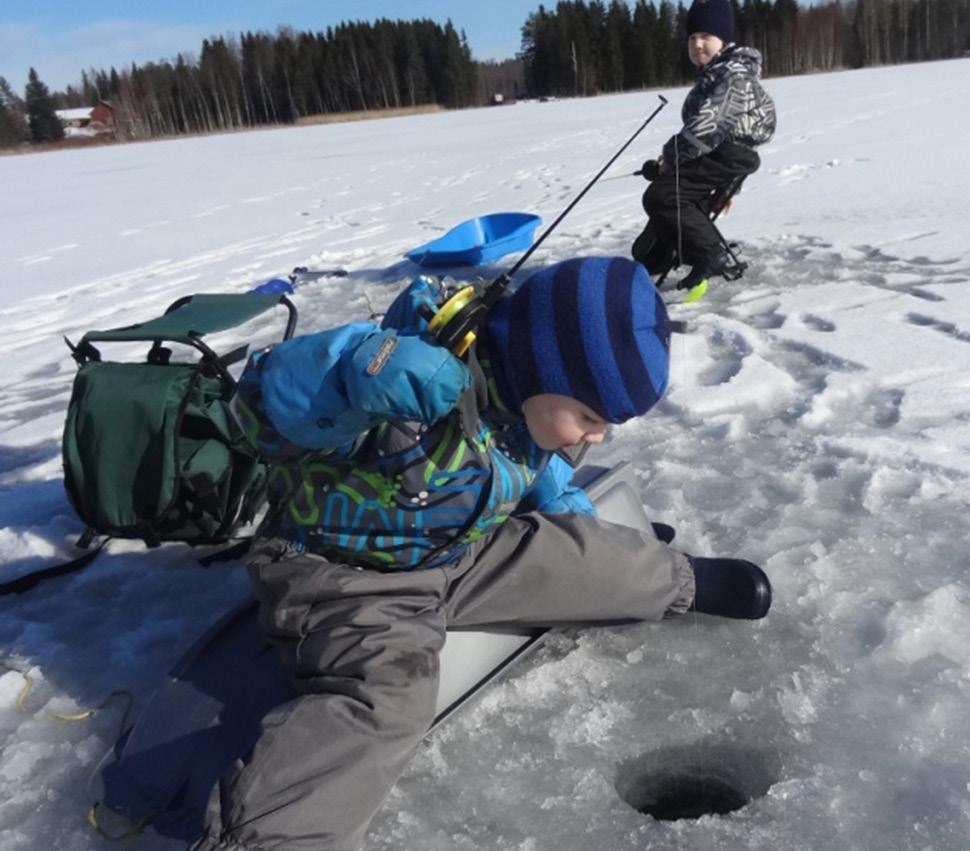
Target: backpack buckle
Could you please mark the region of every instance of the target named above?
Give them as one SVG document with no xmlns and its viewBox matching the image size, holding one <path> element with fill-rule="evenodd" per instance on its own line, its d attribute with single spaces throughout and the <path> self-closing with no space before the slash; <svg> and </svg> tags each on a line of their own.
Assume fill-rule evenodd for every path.
<svg viewBox="0 0 970 851">
<path fill-rule="evenodd" d="M 77 345 L 73 344 L 65 335 L 63 339 L 71 351 L 73 359 L 77 362 L 80 367 L 90 362 L 101 362 L 100 352 L 88 341 L 84 339 Z"/>
</svg>

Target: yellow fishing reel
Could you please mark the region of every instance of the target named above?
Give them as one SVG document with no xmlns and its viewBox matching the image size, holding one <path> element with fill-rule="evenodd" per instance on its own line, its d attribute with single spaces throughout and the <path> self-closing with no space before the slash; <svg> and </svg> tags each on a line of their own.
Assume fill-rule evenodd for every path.
<svg viewBox="0 0 970 851">
<path fill-rule="evenodd" d="M 469 285 L 464 287 L 445 301 L 428 323 L 428 331 L 434 335 L 437 340 L 459 358 L 464 355 L 476 339 L 476 331 L 466 327 L 465 316 L 469 309 L 480 296 L 473 285 Z"/>
<path fill-rule="evenodd" d="M 463 356 L 475 341 L 480 327 L 484 322 L 488 312 L 508 285 L 509 279 L 505 274 L 483 290 L 473 285 L 467 285 L 448 297 L 428 321 L 428 331 L 433 334 L 437 342 L 459 357 Z"/>
</svg>

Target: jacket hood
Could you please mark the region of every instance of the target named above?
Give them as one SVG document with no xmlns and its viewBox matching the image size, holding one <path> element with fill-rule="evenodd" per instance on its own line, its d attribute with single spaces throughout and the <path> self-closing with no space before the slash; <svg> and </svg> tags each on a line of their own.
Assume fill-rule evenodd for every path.
<svg viewBox="0 0 970 851">
<path fill-rule="evenodd" d="M 719 53 L 701 70 L 701 74 L 723 63 L 736 63 L 743 64 L 754 76 L 761 77 L 763 58 L 761 53 L 756 49 L 731 42 L 725 45 Z"/>
</svg>

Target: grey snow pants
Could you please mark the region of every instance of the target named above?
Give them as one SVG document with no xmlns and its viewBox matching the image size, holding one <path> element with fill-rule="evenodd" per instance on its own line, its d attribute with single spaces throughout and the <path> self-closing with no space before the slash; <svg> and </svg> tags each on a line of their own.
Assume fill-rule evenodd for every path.
<svg viewBox="0 0 970 851">
<path fill-rule="evenodd" d="M 266 715 L 255 750 L 223 777 L 209 800 L 206 835 L 193 846 L 194 851 L 234 850 L 269 851 L 357 851 L 368 826 L 433 720 L 438 687 L 439 657 L 448 627 L 607 625 L 660 619 L 667 612 L 685 612 L 693 598 L 693 576 L 687 558 L 645 533 L 583 515 L 531 513 L 510 518 L 492 534 L 473 544 L 456 563 L 425 570 L 382 572 L 333 563 L 318 556 L 296 553 L 281 541 L 264 541 L 250 558 L 249 573 L 259 599 L 261 624 L 281 650 L 299 696 Z"/>
</svg>

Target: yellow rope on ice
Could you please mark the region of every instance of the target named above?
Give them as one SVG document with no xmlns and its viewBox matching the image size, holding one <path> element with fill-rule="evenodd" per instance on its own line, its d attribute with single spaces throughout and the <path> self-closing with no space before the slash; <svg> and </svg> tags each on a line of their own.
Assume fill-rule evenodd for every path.
<svg viewBox="0 0 970 851">
<path fill-rule="evenodd" d="M 125 708 L 119 720 L 118 737 L 124 732 L 130 711 L 134 702 L 134 696 L 127 690 L 114 690 L 102 702 L 93 708 L 74 713 L 66 713 L 53 710 L 46 710 L 47 715 L 62 721 L 75 722 L 90 718 L 117 698 L 123 698 L 125 702 Z"/>
<path fill-rule="evenodd" d="M 20 692 L 15 702 L 16 707 L 22 712 L 26 712 L 24 704 L 27 696 L 30 691 L 32 684 L 28 674 L 24 671 L 7 663 L 0 659 L 0 667 L 4 668 L 8 671 L 19 674 L 23 678 L 24 683 Z"/>
<path fill-rule="evenodd" d="M 128 690 L 115 690 L 95 707 L 74 713 L 63 712 L 49 709 L 45 710 L 45 714 L 50 717 L 67 722 L 77 722 L 89 719 L 110 703 L 118 698 L 125 698 L 126 705 L 119 722 L 119 735 L 124 732 L 128 716 L 134 701 L 133 695 Z M 27 672 L 0 659 L 0 666 L 8 671 L 18 674 L 22 677 L 24 682 L 15 704 L 18 710 L 24 713 L 30 713 L 25 704 L 33 684 L 28 672 Z"/>
<path fill-rule="evenodd" d="M 80 722 L 88 719 L 120 697 L 125 700 L 125 708 L 121 716 L 116 741 L 124 733 L 130 711 L 134 702 L 134 696 L 127 690 L 117 690 L 110 693 L 103 701 L 93 708 L 71 713 L 47 709 L 45 715 L 66 722 Z M 140 833 L 147 822 L 147 819 L 134 822 L 115 812 L 116 817 L 125 821 L 129 825 L 122 832 L 115 834 L 107 832 L 98 821 L 97 814 L 99 803 L 94 803 L 87 813 L 87 821 L 101 836 L 111 841 L 122 841 Z M 25 702 L 32 686 L 32 682 L 27 672 L 0 659 L 0 667 L 20 675 L 23 679 L 24 683 L 16 700 L 16 708 L 23 713 L 28 713 Z"/>
</svg>

